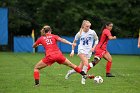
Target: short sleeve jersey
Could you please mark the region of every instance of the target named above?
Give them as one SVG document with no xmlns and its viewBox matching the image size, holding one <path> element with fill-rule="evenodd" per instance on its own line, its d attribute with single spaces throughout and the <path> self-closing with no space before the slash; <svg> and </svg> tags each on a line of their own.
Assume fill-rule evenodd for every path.
<svg viewBox="0 0 140 93">
<path fill-rule="evenodd" d="M 60 40 L 60 37 L 56 35 L 50 34 L 46 34 L 46 36 L 42 36 L 35 42 L 37 45 L 42 44 L 42 46 L 43 46 L 45 50 L 46 56 L 48 55 L 55 54 L 57 52 L 61 52 L 57 44 L 57 41 Z"/>
<path fill-rule="evenodd" d="M 108 29 L 104 29 L 100 38 L 99 44 L 96 46 L 99 47 L 104 50 L 106 50 L 107 45 L 109 38 L 107 37 L 112 36 L 110 31 Z"/>
<path fill-rule="evenodd" d="M 78 47 L 78 51 L 80 49 L 90 51 L 93 45 L 95 38 L 97 38 L 97 35 L 95 31 L 90 29 L 89 30 L 88 32 L 82 32 L 80 36 L 80 32 L 77 33 L 75 37 L 75 40 L 78 40 L 80 37 L 80 41 Z"/>
</svg>

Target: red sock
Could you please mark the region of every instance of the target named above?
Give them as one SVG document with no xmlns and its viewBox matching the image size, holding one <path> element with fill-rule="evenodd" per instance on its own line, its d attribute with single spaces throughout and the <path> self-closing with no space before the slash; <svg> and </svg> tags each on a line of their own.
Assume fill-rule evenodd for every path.
<svg viewBox="0 0 140 93">
<path fill-rule="evenodd" d="M 87 72 L 91 69 L 90 65 L 88 63 L 88 67 Z"/>
<path fill-rule="evenodd" d="M 82 71 L 78 66 L 75 68 L 74 69 L 75 71 L 79 73 Z"/>
<path fill-rule="evenodd" d="M 39 80 L 40 76 L 39 73 L 40 72 L 36 70 L 35 72 L 34 70 L 34 78 L 35 80 Z"/>
<path fill-rule="evenodd" d="M 106 73 L 110 73 L 111 67 L 112 66 L 112 62 L 110 62 L 108 61 L 106 65 Z"/>
</svg>

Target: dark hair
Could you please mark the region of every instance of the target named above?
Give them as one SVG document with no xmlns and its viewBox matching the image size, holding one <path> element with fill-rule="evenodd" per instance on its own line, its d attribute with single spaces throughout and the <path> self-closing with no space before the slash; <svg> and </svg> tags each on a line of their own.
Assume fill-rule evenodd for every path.
<svg viewBox="0 0 140 93">
<path fill-rule="evenodd" d="M 102 31 L 107 27 L 105 26 L 109 26 L 109 25 L 114 23 L 110 22 L 107 22 L 102 26 L 101 31 Z"/>
<path fill-rule="evenodd" d="M 105 22 L 102 27 L 100 32 L 99 33 L 99 41 L 102 34 L 102 31 L 107 27 L 105 26 L 109 26 L 109 25 L 114 23 L 111 22 Z"/>
</svg>

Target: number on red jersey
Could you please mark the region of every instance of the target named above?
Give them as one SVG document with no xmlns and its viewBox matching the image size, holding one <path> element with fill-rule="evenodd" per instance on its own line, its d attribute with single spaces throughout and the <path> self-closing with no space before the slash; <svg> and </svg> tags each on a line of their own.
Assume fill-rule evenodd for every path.
<svg viewBox="0 0 140 93">
<path fill-rule="evenodd" d="M 50 39 L 46 39 L 46 44 L 48 45 L 52 44 L 52 40 Z"/>
</svg>

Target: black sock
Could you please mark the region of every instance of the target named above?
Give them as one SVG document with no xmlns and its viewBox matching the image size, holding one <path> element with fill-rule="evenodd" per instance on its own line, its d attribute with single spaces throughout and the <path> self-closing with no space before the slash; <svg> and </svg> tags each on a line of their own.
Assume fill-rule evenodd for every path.
<svg viewBox="0 0 140 93">
<path fill-rule="evenodd" d="M 39 79 L 35 79 L 35 85 L 38 85 L 39 83 Z"/>
<path fill-rule="evenodd" d="M 94 58 L 93 62 L 92 60 L 93 68 L 95 66 L 98 60 L 97 58 Z"/>
<path fill-rule="evenodd" d="M 85 75 L 87 74 L 83 71 L 81 71 L 80 73 L 81 75 Z"/>
<path fill-rule="evenodd" d="M 94 61 L 92 61 L 93 67 L 96 65 Z"/>
</svg>

